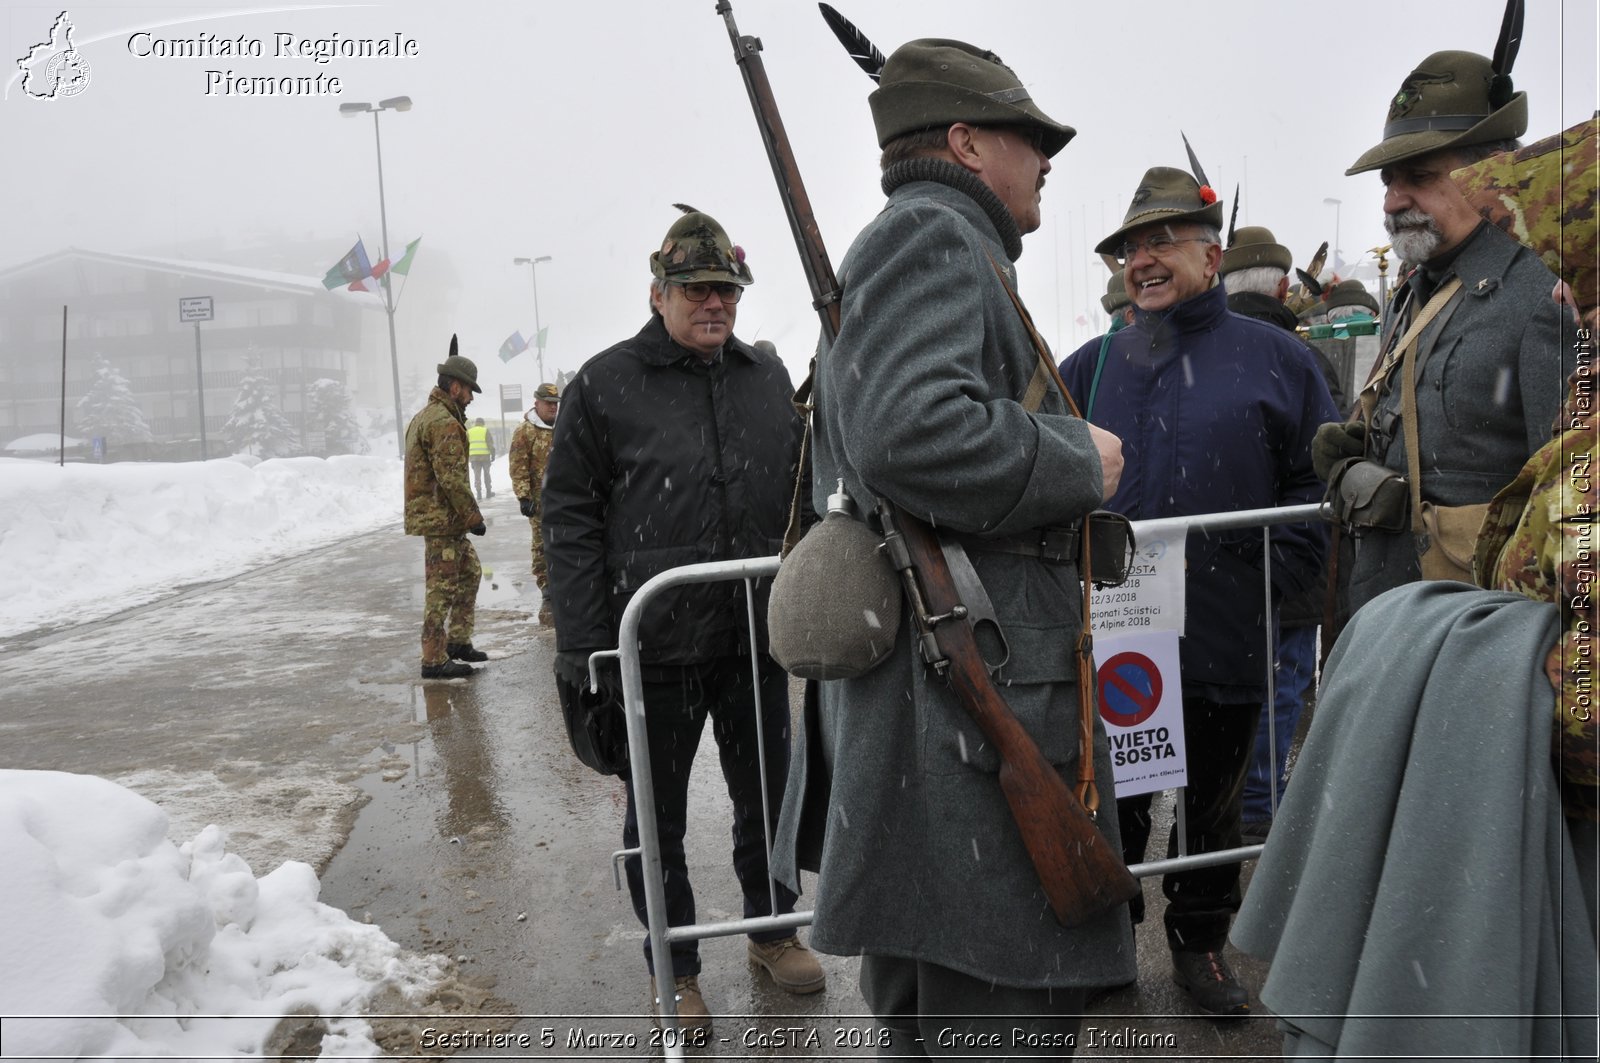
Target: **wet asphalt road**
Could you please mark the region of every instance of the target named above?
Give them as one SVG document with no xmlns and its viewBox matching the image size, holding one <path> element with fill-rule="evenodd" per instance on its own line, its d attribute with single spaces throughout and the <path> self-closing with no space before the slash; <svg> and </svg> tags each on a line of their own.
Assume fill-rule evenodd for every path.
<svg viewBox="0 0 1600 1063">
<path fill-rule="evenodd" d="M 525 1038 L 529 1047 L 460 1046 L 460 1056 L 633 1059 L 652 1056 L 642 929 L 612 875 L 625 804 L 621 784 L 583 769 L 568 750 L 550 675 L 553 641 L 531 621 L 539 601 L 528 574 L 528 526 L 507 491 L 487 503 L 491 533 L 475 542 L 488 572 L 480 596 L 477 644 L 493 658 L 472 680 L 423 683 L 416 676 L 422 544 L 393 527 L 102 621 L 0 641 L 6 674 L 0 716 L 0 766 L 89 772 L 121 781 L 174 811 L 173 838 L 183 840 L 216 821 L 259 875 L 285 859 L 306 859 L 323 875 L 323 901 L 376 923 L 406 948 L 452 956 L 464 983 L 486 991 L 432 1003 L 471 1015 L 436 1024 L 443 1033 Z M 871 1056 L 875 1032 L 855 984 L 856 961 L 823 956 L 829 988 L 808 998 L 783 993 L 747 961 L 741 938 L 704 941 L 702 987 L 716 1019 L 713 1044 L 692 1054 L 737 1058 L 841 1058 Z M 1101 998 L 1086 1021 L 1079 1057 L 1161 1059 L 1275 1059 L 1278 1040 L 1267 1017 L 1222 1022 L 1197 1016 L 1171 982 L 1157 917 L 1140 932 L 1140 982 Z M 741 905 L 729 862 L 728 806 L 709 739 L 695 770 L 687 848 L 702 921 L 737 918 Z M 399 1054 L 449 1055 L 422 1018 L 387 1043 Z M 1265 974 L 1261 964 L 1236 956 L 1237 967 L 1254 989 Z M 1160 911 L 1159 884 L 1145 883 L 1151 912 Z"/>
</svg>

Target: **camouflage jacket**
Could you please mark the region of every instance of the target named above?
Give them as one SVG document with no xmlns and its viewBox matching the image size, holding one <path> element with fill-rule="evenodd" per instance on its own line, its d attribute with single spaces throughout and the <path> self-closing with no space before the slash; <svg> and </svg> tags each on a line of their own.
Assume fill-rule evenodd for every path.
<svg viewBox="0 0 1600 1063">
<path fill-rule="evenodd" d="M 520 500 L 532 500 L 537 508 L 553 439 L 553 428 L 533 421 L 525 415 L 523 423 L 518 426 L 512 438 L 509 449 L 509 465 L 515 496 Z"/>
<path fill-rule="evenodd" d="M 1597 620 L 1595 604 L 1596 510 L 1597 427 L 1593 403 L 1594 369 L 1592 363 L 1573 373 L 1557 436 L 1539 450 L 1491 503 L 1476 547 L 1474 575 L 1480 586 L 1511 591 L 1559 605 L 1564 622 L 1563 636 L 1549 651 L 1544 665 L 1556 696 L 1552 753 L 1559 768 L 1564 809 L 1569 817 L 1600 821 L 1600 737 L 1594 681 L 1597 652 Z"/>
<path fill-rule="evenodd" d="M 444 390 L 433 388 L 427 405 L 415 415 L 406 429 L 404 526 L 406 534 L 429 536 L 459 536 L 483 521 L 469 479 L 464 412 Z"/>
</svg>

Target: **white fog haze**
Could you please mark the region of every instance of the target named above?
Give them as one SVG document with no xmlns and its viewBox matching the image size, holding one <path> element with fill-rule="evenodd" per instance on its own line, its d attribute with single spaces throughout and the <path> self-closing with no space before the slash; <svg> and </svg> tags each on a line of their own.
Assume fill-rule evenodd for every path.
<svg viewBox="0 0 1600 1063">
<path fill-rule="evenodd" d="M 712 2 L 602 0 L 580 4 L 492 2 L 169 6 L 119 2 L 67 9 L 90 82 L 75 96 L 38 101 L 23 93 L 15 61 L 47 37 L 62 7 L 11 3 L 0 17 L 6 72 L 0 127 L 7 164 L 0 173 L 0 362 L 60 360 L 60 297 L 13 284 L 15 268 L 73 249 L 264 270 L 317 282 L 360 236 L 374 263 L 383 251 L 372 115 L 341 116 L 339 105 L 410 96 L 412 109 L 380 114 L 389 255 L 422 238 L 395 312 L 404 416 L 413 411 L 453 331 L 488 385 L 537 383 L 533 349 L 504 365 L 494 352 L 513 331 L 534 337 L 533 274 L 513 259 L 550 256 L 536 268 L 540 323 L 549 329 L 546 376 L 569 370 L 644 322 L 649 255 L 684 202 L 714 214 L 746 249 L 757 281 L 739 308 L 739 335 L 773 340 L 797 379 L 815 342 L 816 318 L 724 26 Z M 1022 289 L 1047 339 L 1063 354 L 1104 328 L 1098 305 L 1107 274 L 1089 249 L 1119 223 L 1138 178 L 1149 165 L 1185 166 L 1181 129 L 1231 210 L 1236 182 L 1243 187 L 1239 224 L 1268 225 L 1304 266 L 1319 242 L 1336 238 L 1348 261 L 1383 241 L 1378 176 L 1343 177 L 1344 168 L 1379 138 L 1388 100 L 1421 57 L 1444 47 L 1492 52 L 1503 9 L 1500 0 L 1289 6 L 1273 3 L 1090 5 L 1005 0 L 985 5 L 857 0 L 836 6 L 886 53 L 914 36 L 952 36 L 991 48 L 1017 70 L 1045 112 L 1079 129 L 1047 178 L 1041 230 L 1026 241 Z M 733 7 L 742 34 L 756 35 L 824 235 L 835 259 L 881 203 L 866 80 L 807 1 L 742 0 Z M 1530 95 L 1529 141 L 1556 132 L 1595 109 L 1595 5 L 1580 0 L 1532 0 L 1512 80 Z M 275 56 L 278 38 L 400 41 L 414 56 L 312 59 Z M 224 95 L 209 69 L 236 78 L 338 78 L 338 94 Z M 195 40 L 259 40 L 263 56 L 143 57 L 154 41 Z M 362 305 L 360 341 L 388 368 L 387 336 L 377 294 L 340 293 Z M 165 290 L 151 312 L 192 368 L 192 338 Z M 392 380 L 371 371 L 352 383 L 356 405 L 390 412 Z M 91 357 L 85 345 L 69 343 L 68 360 Z"/>
</svg>

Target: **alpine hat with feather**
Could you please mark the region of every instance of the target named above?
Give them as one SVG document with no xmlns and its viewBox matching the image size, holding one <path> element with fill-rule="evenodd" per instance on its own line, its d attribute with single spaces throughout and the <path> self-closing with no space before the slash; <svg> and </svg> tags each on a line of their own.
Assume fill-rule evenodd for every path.
<svg viewBox="0 0 1600 1063">
<path fill-rule="evenodd" d="M 888 56 L 879 76 L 879 88 L 870 94 L 869 101 L 880 148 L 900 135 L 959 122 L 985 127 L 1014 126 L 1037 130 L 1041 135 L 1040 147 L 1046 156 L 1055 156 L 1075 135 L 1076 129 L 1053 120 L 1038 107 L 1013 71 L 994 53 L 957 40 L 928 38 L 907 42 Z"/>
<path fill-rule="evenodd" d="M 1490 59 L 1467 51 L 1440 51 L 1429 56 L 1407 76 L 1392 99 L 1381 142 L 1367 151 L 1345 173 L 1349 175 L 1375 170 L 1445 149 L 1518 138 L 1526 132 L 1528 121 L 1527 93 L 1513 91 L 1509 73 L 1498 73 Z"/>
<path fill-rule="evenodd" d="M 726 282 L 744 286 L 754 282 L 742 247 L 732 243 L 723 227 L 711 216 L 685 204 L 674 204 L 683 214 L 668 230 L 658 251 L 650 253 L 650 263 L 653 276 L 677 284 L 704 282 Z"/>
<path fill-rule="evenodd" d="M 1099 254 L 1117 254 L 1127 235 L 1133 230 L 1155 223 L 1187 223 L 1207 225 L 1220 231 L 1222 224 L 1222 205 L 1214 190 L 1198 181 L 1189 172 L 1169 167 L 1154 167 L 1146 171 L 1134 195 L 1121 226 L 1093 249 Z"/>
</svg>

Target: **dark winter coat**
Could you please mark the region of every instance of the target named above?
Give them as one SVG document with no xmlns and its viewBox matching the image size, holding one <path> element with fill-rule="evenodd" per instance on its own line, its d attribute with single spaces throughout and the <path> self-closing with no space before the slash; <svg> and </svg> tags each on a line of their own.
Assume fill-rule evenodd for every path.
<svg viewBox="0 0 1600 1063">
<path fill-rule="evenodd" d="M 1224 286 L 1218 285 L 1160 314 L 1137 310 L 1134 324 L 1111 339 L 1088 420 L 1121 437 L 1125 466 L 1120 486 L 1105 507 L 1137 520 L 1306 504 L 1320 501 L 1324 487 L 1311 468 L 1310 442 L 1320 424 L 1335 417 L 1337 412 L 1310 350 L 1281 328 L 1228 312 Z M 1262 537 L 1258 528 L 1231 532 L 1190 533 L 1187 546 L 1187 613 L 1179 657 L 1185 690 L 1221 703 L 1259 703 L 1266 686 Z M 1327 542 L 1324 525 L 1280 525 L 1273 533 L 1272 583 L 1275 600 L 1304 589 L 1316 579 Z M 1062 362 L 1062 376 L 1076 399 L 1086 399 L 1102 346 L 1096 339 Z"/>
<path fill-rule="evenodd" d="M 791 405 L 792 383 L 782 362 L 731 337 L 712 363 L 672 342 L 660 317 L 655 315 L 638 334 L 589 359 L 563 393 L 543 489 L 541 524 L 549 570 L 549 592 L 561 651 L 615 646 L 623 610 L 641 585 L 660 572 L 694 563 L 777 555 L 786 527 L 802 426 Z M 724 582 L 677 587 L 655 598 L 640 626 L 642 662 L 660 665 L 695 664 L 749 651 L 742 582 Z M 759 646 L 765 650 L 765 594 L 757 602 Z"/>
<path fill-rule="evenodd" d="M 823 345 L 817 366 L 813 500 L 820 512 L 837 478 L 858 501 L 882 496 L 935 525 L 984 536 L 1073 524 L 1101 501 L 1101 469 L 1087 426 L 1052 392 L 1035 414 L 1020 404 L 1039 359 L 994 266 L 1012 277 L 1021 234 L 996 197 L 953 164 L 916 160 L 929 176 L 942 172 L 963 187 L 924 178 L 894 186 L 884 210 L 860 235 L 841 264 L 842 324 L 836 343 Z M 928 670 L 914 648 L 908 607 L 890 658 L 862 677 L 820 683 L 820 706 L 797 747 L 773 855 L 774 872 L 794 886 L 799 868 L 819 868 L 811 945 L 835 955 L 873 954 L 926 961 L 1011 987 L 1119 984 L 1135 975 L 1129 919 L 1121 906 L 1070 932 L 1055 923 L 998 783 L 999 759 L 946 684 Z M 1076 776 L 1078 711 L 1073 645 L 1082 621 L 1077 567 L 970 548 L 969 553 L 1010 642 L 1010 662 L 999 674 L 1004 697 L 1043 754 L 1068 780 Z M 1096 715 L 1095 758 L 1101 793 L 1110 795 L 1110 755 Z M 1121 848 L 1114 814 L 1097 821 L 1114 852 Z"/>
<path fill-rule="evenodd" d="M 1550 298 L 1556 279 L 1535 253 L 1485 222 L 1465 242 L 1434 288 L 1458 275 L 1463 288 L 1423 332 L 1418 341 L 1417 415 L 1423 499 L 1446 507 L 1487 503 L 1551 436 L 1567 378 L 1575 363 L 1576 336 L 1569 316 Z M 1421 578 L 1412 532 L 1386 533 L 1367 530 L 1358 538 L 1349 583 L 1351 608 L 1357 608 L 1384 591 Z M 1407 474 L 1406 449 L 1398 417 L 1401 405 L 1400 376 L 1392 374 L 1392 386 L 1378 401 L 1373 424 L 1391 428 L 1371 435 L 1372 457 L 1403 476 Z M 1384 351 L 1419 307 L 1410 292 L 1421 280 L 1415 274 L 1397 294 L 1385 318 Z"/>
</svg>

